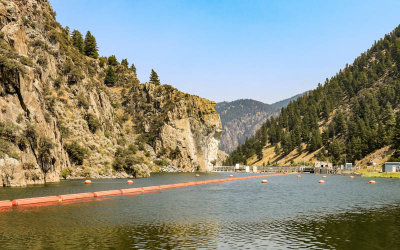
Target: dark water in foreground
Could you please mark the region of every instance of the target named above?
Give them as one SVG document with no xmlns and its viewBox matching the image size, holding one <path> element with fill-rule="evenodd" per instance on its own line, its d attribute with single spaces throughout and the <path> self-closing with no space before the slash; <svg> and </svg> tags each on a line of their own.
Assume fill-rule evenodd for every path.
<svg viewBox="0 0 400 250">
<path fill-rule="evenodd" d="M 169 248 L 274 249 L 295 249 L 302 248 L 333 249 L 400 249 L 400 179 L 378 179 L 375 185 L 368 184 L 368 179 L 357 177 L 353 179 L 343 176 L 328 176 L 324 185 L 316 183 L 321 176 L 304 174 L 301 179 L 297 179 L 296 175 L 271 177 L 268 184 L 261 184 L 259 179 L 253 179 L 188 187 L 144 194 L 137 196 L 119 196 L 110 198 L 43 207 L 14 208 L 0 212 L 0 249 L 86 249 Z M 0 200 L 49 195 L 165 184 L 204 179 L 225 178 L 229 174 L 203 174 L 198 179 L 192 174 L 158 174 L 146 179 L 135 180 L 135 185 L 127 185 L 124 180 L 94 180 L 90 186 L 85 185 L 80 181 L 64 181 L 60 183 L 26 188 L 0 188 Z"/>
</svg>

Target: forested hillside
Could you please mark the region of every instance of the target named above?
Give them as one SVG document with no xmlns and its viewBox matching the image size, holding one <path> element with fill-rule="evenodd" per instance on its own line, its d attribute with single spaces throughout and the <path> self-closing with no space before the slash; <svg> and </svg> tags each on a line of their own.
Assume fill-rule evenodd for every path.
<svg viewBox="0 0 400 250">
<path fill-rule="evenodd" d="M 289 104 L 286 108 L 282 108 L 280 117 L 270 119 L 257 131 L 255 136 L 236 149 L 224 163 L 230 165 L 235 163 L 254 164 L 266 164 L 264 157 L 267 148 L 274 148 L 274 159 L 282 159 L 289 155 L 312 155 L 312 160 L 322 160 L 329 159 L 335 164 L 342 162 L 346 156 L 348 162 L 356 162 L 377 150 L 386 147 L 392 147 L 392 161 L 399 157 L 400 143 L 400 112 L 398 112 L 400 99 L 400 27 L 397 27 L 394 31 L 373 44 L 371 48 L 355 59 L 352 65 L 347 65 L 335 75 L 313 90 Z M 253 158 L 253 162 L 248 161 Z"/>
<path fill-rule="evenodd" d="M 217 103 L 216 108 L 217 113 L 220 114 L 223 131 L 222 133 L 220 149 L 228 153 L 232 152 L 235 148 L 245 142 L 246 138 L 252 137 L 257 129 L 270 117 L 278 114 L 279 110 L 272 105 L 249 99 L 241 99 L 230 102 L 225 102 Z"/>
<path fill-rule="evenodd" d="M 304 94 L 300 94 L 272 104 L 269 104 L 250 99 L 242 99 L 229 102 L 223 102 L 217 103 L 216 108 L 217 113 L 220 115 L 223 129 L 221 140 L 220 149 L 225 152 L 230 153 L 240 145 L 244 143 L 247 138 L 253 137 L 255 133 L 267 119 L 273 116 L 277 116 L 280 112 L 281 108 L 286 106 L 291 102 Z"/>
</svg>

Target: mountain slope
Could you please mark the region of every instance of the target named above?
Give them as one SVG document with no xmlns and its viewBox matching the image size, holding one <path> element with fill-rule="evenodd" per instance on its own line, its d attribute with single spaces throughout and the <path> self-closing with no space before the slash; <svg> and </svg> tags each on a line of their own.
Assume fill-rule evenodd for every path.
<svg viewBox="0 0 400 250">
<path fill-rule="evenodd" d="M 254 133 L 260 126 L 267 119 L 273 115 L 277 115 L 278 110 L 272 106 L 261 102 L 249 99 L 243 99 L 234 101 L 217 103 L 216 108 L 217 113 L 220 115 L 222 124 L 223 131 L 222 133 L 220 149 L 228 153 L 232 152 L 236 147 L 244 142 L 248 137 L 252 137 Z"/>
<path fill-rule="evenodd" d="M 20 186 L 48 181 L 57 181 L 61 178 L 148 176 L 150 171 L 157 171 L 160 167 L 171 164 L 185 171 L 207 170 L 212 162 L 216 161 L 221 131 L 220 117 L 215 110 L 215 103 L 199 97 L 183 93 L 168 85 L 160 85 L 155 74 L 151 83 L 140 84 L 137 78 L 135 66 L 128 67 L 127 59 L 118 63 L 114 56 L 97 58 L 97 46 L 94 37 L 88 32 L 83 45 L 82 37 L 79 44 L 79 32 L 74 30 L 72 38 L 68 27 L 64 28 L 56 21 L 54 12 L 47 1 L 39 0 L 11 1 L 0 1 L 0 182 L 0 186 Z"/>
<path fill-rule="evenodd" d="M 277 102 L 270 105 L 272 106 L 280 111 L 281 109 L 282 108 L 287 106 L 291 101 L 295 101 L 296 100 L 300 97 L 307 93 L 307 92 L 303 93 L 302 93 L 294 96 Z"/>
<path fill-rule="evenodd" d="M 267 104 L 251 99 L 242 99 L 229 102 L 225 102 L 217 103 L 216 108 L 217 113 L 220 115 L 223 129 L 221 140 L 220 149 L 225 152 L 230 153 L 238 146 L 244 143 L 246 139 L 252 137 L 255 133 L 268 118 L 278 115 L 282 107 L 285 107 L 290 101 L 295 100 L 303 94 L 301 94 L 272 104 Z"/>
<path fill-rule="evenodd" d="M 378 41 L 366 52 L 357 57 L 352 65 L 347 65 L 332 78 L 326 80 L 324 85 L 319 84 L 316 89 L 290 103 L 287 107 L 283 108 L 279 117 L 270 119 L 257 131 L 255 136 L 233 152 L 225 163 L 232 164 L 239 162 L 258 165 L 271 163 L 286 164 L 306 157 L 309 161 L 330 159 L 334 164 L 343 163 L 346 157 L 347 161 L 358 163 L 365 157 L 383 148 L 392 146 L 393 150 L 380 150 L 389 154 L 395 150 L 395 155 L 391 158 L 398 158 L 400 145 L 400 118 L 399 114 L 400 90 L 400 30 L 398 26 L 394 31 Z"/>
</svg>

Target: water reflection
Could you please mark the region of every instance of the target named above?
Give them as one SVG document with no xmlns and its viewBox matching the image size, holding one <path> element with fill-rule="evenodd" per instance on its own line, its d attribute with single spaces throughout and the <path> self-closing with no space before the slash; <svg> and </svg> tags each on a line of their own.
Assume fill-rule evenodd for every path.
<svg viewBox="0 0 400 250">
<path fill-rule="evenodd" d="M 297 180 L 296 176 L 275 177 L 266 185 L 254 180 L 191 187 L 135 196 L 124 196 L 44 207 L 30 207 L 13 209 L 0 213 L 0 249 L 19 249 L 28 247 L 34 249 L 100 249 L 104 248 L 171 249 L 203 248 L 212 249 L 297 249 L 301 248 L 338 249 L 398 249 L 400 232 L 400 206 L 399 183 L 392 180 L 380 180 L 378 185 L 369 185 L 366 180 L 361 178 L 350 181 L 343 177 L 328 177 L 326 184 L 322 186 L 316 183 L 317 177 L 310 175 Z M 144 181 L 148 184 L 186 181 L 193 177 L 188 175 L 161 175 Z M 122 186 L 119 179 L 114 184 L 110 181 L 89 188 L 101 190 Z M 35 194 L 39 192 L 50 193 L 54 191 L 34 187 L 30 190 L 13 190 L 12 195 L 18 196 L 20 191 Z M 66 182 L 58 186 L 58 192 L 72 189 L 70 183 Z M 85 192 L 88 187 L 72 182 L 73 188 Z M 209 178 L 221 178 L 212 174 Z"/>
</svg>

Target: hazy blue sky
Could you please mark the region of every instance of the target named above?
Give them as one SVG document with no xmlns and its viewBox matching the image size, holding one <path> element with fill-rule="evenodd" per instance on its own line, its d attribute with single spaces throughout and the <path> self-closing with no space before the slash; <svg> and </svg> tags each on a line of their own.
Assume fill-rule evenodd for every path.
<svg viewBox="0 0 400 250">
<path fill-rule="evenodd" d="M 57 14 L 58 21 L 64 26 L 80 30 L 84 35 L 88 29 L 96 37 L 101 55 L 108 56 L 114 53 L 119 60 L 127 58 L 136 65 L 139 78 L 142 82 L 148 81 L 150 72 L 153 67 L 159 75 L 162 83 L 170 84 L 183 91 L 218 101 L 250 98 L 270 103 L 283 99 L 316 87 L 318 82 L 323 82 L 326 77 L 331 77 L 341 68 L 367 49 L 377 40 L 400 24 L 400 1 L 293 1 L 217 0 L 213 1 L 199 0 L 178 1 L 174 0 L 109 0 L 49 0 Z"/>
</svg>

